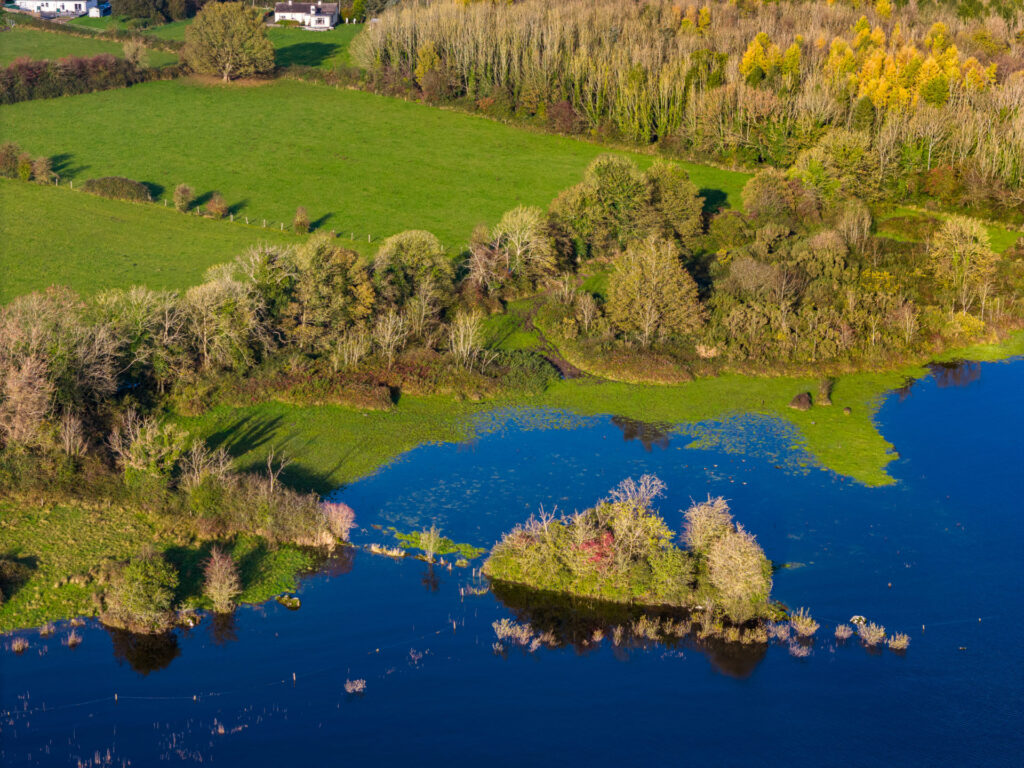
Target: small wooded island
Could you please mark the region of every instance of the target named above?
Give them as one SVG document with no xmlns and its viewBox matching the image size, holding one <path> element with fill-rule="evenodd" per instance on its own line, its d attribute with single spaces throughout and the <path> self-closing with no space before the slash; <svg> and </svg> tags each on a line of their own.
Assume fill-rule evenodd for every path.
<svg viewBox="0 0 1024 768">
<path fill-rule="evenodd" d="M 771 602 L 772 566 L 752 534 L 735 522 L 723 497 L 693 504 L 684 514 L 683 549 L 672 542 L 676 536 L 652 505 L 663 493 L 666 485 L 652 474 L 638 480 L 627 479 L 591 508 L 562 518 L 541 514 L 503 536 L 484 565 L 483 572 L 492 579 L 563 594 L 638 605 L 712 610 L 721 620 L 737 624 L 780 618 L 786 613 L 782 607 Z"/>
</svg>

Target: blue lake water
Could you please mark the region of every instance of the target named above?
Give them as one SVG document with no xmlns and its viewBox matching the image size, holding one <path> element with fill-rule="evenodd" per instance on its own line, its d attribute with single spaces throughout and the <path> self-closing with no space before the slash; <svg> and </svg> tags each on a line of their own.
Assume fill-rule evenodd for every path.
<svg viewBox="0 0 1024 768">
<path fill-rule="evenodd" d="M 773 596 L 792 606 L 808 605 L 823 626 L 809 658 L 795 659 L 781 645 L 740 659 L 694 647 L 596 645 L 494 654 L 492 622 L 515 613 L 492 594 L 464 596 L 461 588 L 476 581 L 471 573 L 352 552 L 302 582 L 298 612 L 273 604 L 239 609 L 231 626 L 209 620 L 160 644 L 134 642 L 89 623 L 77 650 L 61 646 L 65 625 L 49 641 L 27 632 L 33 644 L 24 655 L 0 654 L 0 764 L 11 765 L 206 763 L 255 766 L 416 763 L 631 765 L 658 760 L 715 765 L 1018 765 L 1024 744 L 1024 672 L 1018 636 L 1024 605 L 1022 497 L 1024 362 L 945 370 L 885 399 L 878 426 L 901 454 L 891 466 L 897 485 L 869 489 L 819 469 L 800 469 L 805 457 L 787 450 L 787 433 L 776 421 L 740 418 L 716 427 L 731 448 L 692 449 L 693 432 L 604 418 L 570 419 L 556 414 L 508 413 L 470 444 L 423 446 L 337 494 L 357 511 L 356 543 L 389 540 L 374 524 L 408 529 L 436 522 L 453 539 L 486 546 L 541 506 L 570 511 L 587 507 L 625 477 L 654 472 L 669 485 L 660 511 L 674 529 L 691 500 L 721 494 L 774 561 L 802 564 L 776 572 Z M 905 656 L 832 641 L 832 627 L 857 613 L 913 638 Z M 345 694 L 344 683 L 365 678 L 364 695 Z"/>
</svg>

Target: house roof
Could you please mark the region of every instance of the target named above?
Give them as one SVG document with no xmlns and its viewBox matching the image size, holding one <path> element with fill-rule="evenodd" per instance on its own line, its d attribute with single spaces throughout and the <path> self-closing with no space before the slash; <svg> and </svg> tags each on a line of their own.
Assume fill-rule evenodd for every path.
<svg viewBox="0 0 1024 768">
<path fill-rule="evenodd" d="M 275 5 L 275 13 L 297 13 L 315 15 L 332 15 L 338 13 L 339 7 L 339 3 L 314 3 L 292 2 L 277 2 Z"/>
</svg>

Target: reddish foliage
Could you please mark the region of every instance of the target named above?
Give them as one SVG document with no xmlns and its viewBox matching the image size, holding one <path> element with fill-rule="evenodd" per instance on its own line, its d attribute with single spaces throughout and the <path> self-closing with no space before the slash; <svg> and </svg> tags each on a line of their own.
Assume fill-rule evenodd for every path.
<svg viewBox="0 0 1024 768">
<path fill-rule="evenodd" d="M 586 542 L 580 545 L 581 550 L 589 553 L 588 561 L 602 567 L 609 565 L 613 554 L 614 537 L 613 533 L 609 531 L 605 531 L 601 536 Z"/>
</svg>

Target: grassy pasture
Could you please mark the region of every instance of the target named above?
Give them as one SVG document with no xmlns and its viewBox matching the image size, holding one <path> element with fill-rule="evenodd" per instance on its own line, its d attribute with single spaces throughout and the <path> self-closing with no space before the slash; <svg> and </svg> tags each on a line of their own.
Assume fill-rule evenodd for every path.
<svg viewBox="0 0 1024 768">
<path fill-rule="evenodd" d="M 255 87 L 206 86 L 187 81 L 169 81 L 58 99 L 25 102 L 4 108 L 0 140 L 13 139 L 34 155 L 50 155 L 63 179 L 79 182 L 92 177 L 121 174 L 150 184 L 157 198 L 168 199 L 178 183 L 188 183 L 201 196 L 218 189 L 239 216 L 289 223 L 297 206 L 306 206 L 316 226 L 341 232 L 347 245 L 371 252 L 385 236 L 407 229 L 430 229 L 451 249 L 460 250 L 477 224 L 495 222 L 503 212 L 521 203 L 546 206 L 559 190 L 579 181 L 588 162 L 607 149 L 591 143 L 521 129 L 483 118 L 359 92 L 283 80 Z M 61 203 L 61 228 L 23 221 L 23 214 L 39 215 L 32 200 L 45 192 L 15 190 L 5 184 L 3 193 L 14 202 L 8 216 L 24 236 L 8 237 L 3 257 L 10 266 L 6 296 L 47 285 L 56 278 L 47 267 L 60 262 L 60 278 L 83 290 L 126 281 L 175 284 L 199 277 L 197 247 L 183 238 L 173 245 L 171 232 L 188 225 L 175 219 L 173 225 L 142 210 L 133 211 L 134 225 L 121 227 L 115 240 L 85 212 L 102 204 L 76 196 Z M 687 166 L 694 181 L 716 199 L 737 205 L 746 175 L 699 166 Z M 116 254 L 161 253 L 160 257 L 136 263 Z M 160 249 L 150 248 L 161 220 L 168 238 Z M 175 266 L 170 280 L 166 261 L 176 249 L 185 270 Z M 202 265 L 224 260 L 221 249 Z M 651 162 L 648 155 L 633 155 L 642 166 Z"/>
<path fill-rule="evenodd" d="M 275 60 L 278 66 L 304 65 L 332 69 L 342 65 L 347 66 L 351 64 L 347 50 L 352 40 L 362 28 L 361 24 L 342 25 L 332 30 L 314 31 L 291 27 L 268 27 L 268 35 L 276 50 Z"/>
<path fill-rule="evenodd" d="M 27 58 L 34 60 L 58 59 L 70 56 L 87 57 L 108 53 L 123 58 L 123 43 L 84 37 L 79 37 L 43 30 L 24 27 L 16 27 L 0 34 L 0 66 L 5 66 L 18 59 Z M 159 67 L 174 63 L 178 60 L 174 54 L 162 51 L 150 50 L 148 55 L 150 66 Z"/>
<path fill-rule="evenodd" d="M 84 293 L 142 283 L 154 288 L 182 289 L 199 282 L 208 266 L 227 261 L 258 242 L 297 243 L 298 237 L 246 225 L 180 214 L 171 208 L 110 200 L 71 190 L 0 179 L 0 229 L 3 233 L 3 244 L 0 248 L 0 304 L 19 295 L 55 284 L 68 285 Z"/>
</svg>

